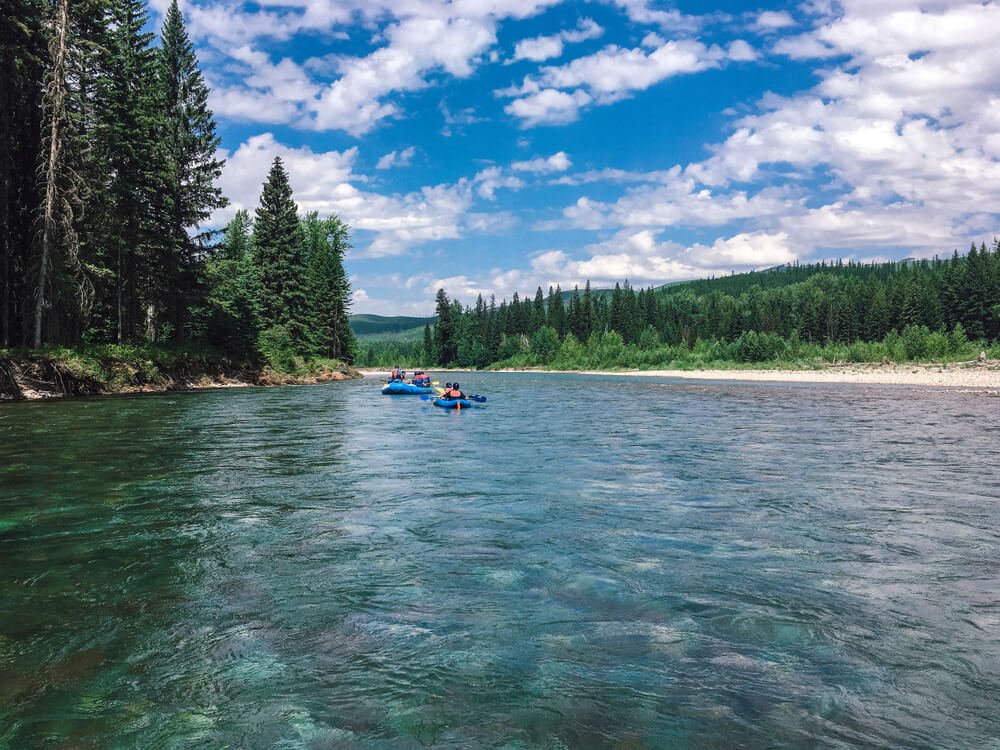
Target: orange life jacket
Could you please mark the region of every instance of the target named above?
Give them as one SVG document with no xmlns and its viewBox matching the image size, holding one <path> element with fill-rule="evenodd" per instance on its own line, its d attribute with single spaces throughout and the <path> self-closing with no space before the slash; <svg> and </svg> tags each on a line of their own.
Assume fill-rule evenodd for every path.
<svg viewBox="0 0 1000 750">
<path fill-rule="evenodd" d="M 449 399 L 457 399 L 464 398 L 462 391 L 454 388 L 449 388 L 444 394 L 445 397 Z"/>
</svg>

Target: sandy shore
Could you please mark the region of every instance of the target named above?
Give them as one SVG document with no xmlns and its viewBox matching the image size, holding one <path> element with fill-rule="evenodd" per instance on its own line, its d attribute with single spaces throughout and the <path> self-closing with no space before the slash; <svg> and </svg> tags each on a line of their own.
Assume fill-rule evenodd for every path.
<svg viewBox="0 0 1000 750">
<path fill-rule="evenodd" d="M 819 383 L 838 383 L 868 385 L 898 385 L 957 388 L 1000 395 L 1000 360 L 990 360 L 985 363 L 963 363 L 943 365 L 901 365 L 859 364 L 832 366 L 814 370 L 751 370 L 743 369 L 687 370 L 571 371 L 581 374 L 605 375 L 610 374 L 638 377 L 659 377 L 706 380 Z M 367 376 L 386 376 L 385 370 L 361 370 Z M 544 370 L 499 370 L 499 372 L 571 372 Z M 432 371 L 428 372 L 469 372 L 466 370 Z"/>
</svg>

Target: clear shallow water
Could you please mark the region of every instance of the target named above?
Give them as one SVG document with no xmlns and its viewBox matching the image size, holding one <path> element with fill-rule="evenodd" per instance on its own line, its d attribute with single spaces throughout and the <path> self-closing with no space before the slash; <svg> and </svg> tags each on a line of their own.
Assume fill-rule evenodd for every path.
<svg viewBox="0 0 1000 750">
<path fill-rule="evenodd" d="M 466 374 L 464 389 L 489 395 L 488 408 L 448 413 L 411 397 L 381 397 L 376 382 L 6 405 L 0 408 L 0 747 L 551 748 L 1000 747 L 1000 400 L 896 388 L 715 384 L 583 376 Z"/>
</svg>

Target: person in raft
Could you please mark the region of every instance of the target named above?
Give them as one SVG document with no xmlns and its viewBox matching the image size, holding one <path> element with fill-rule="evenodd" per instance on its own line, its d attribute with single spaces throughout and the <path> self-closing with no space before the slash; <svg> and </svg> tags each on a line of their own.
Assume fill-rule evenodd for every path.
<svg viewBox="0 0 1000 750">
<path fill-rule="evenodd" d="M 459 383 L 456 382 L 451 384 L 447 384 L 449 387 L 444 392 L 441 397 L 442 399 L 447 400 L 465 399 L 466 397 L 464 393 L 460 390 Z"/>
<path fill-rule="evenodd" d="M 405 371 L 401 370 L 398 365 L 395 365 L 392 370 L 390 377 L 390 380 L 402 380 L 405 376 Z"/>
<path fill-rule="evenodd" d="M 422 371 L 417 370 L 413 375 L 412 380 L 413 385 L 422 386 L 430 386 L 430 376 Z"/>
</svg>

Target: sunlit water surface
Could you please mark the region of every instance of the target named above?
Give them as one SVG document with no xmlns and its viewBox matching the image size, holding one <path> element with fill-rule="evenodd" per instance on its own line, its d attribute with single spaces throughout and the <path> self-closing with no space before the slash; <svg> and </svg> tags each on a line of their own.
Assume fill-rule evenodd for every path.
<svg viewBox="0 0 1000 750">
<path fill-rule="evenodd" d="M 1000 399 L 914 389 L 684 382 L 609 377 L 465 374 L 463 389 L 489 395 L 488 407 L 449 413 L 413 397 L 381 397 L 376 380 L 300 388 L 251 389 L 0 406 L 0 748 L 779 748 L 1000 748 Z"/>
</svg>

